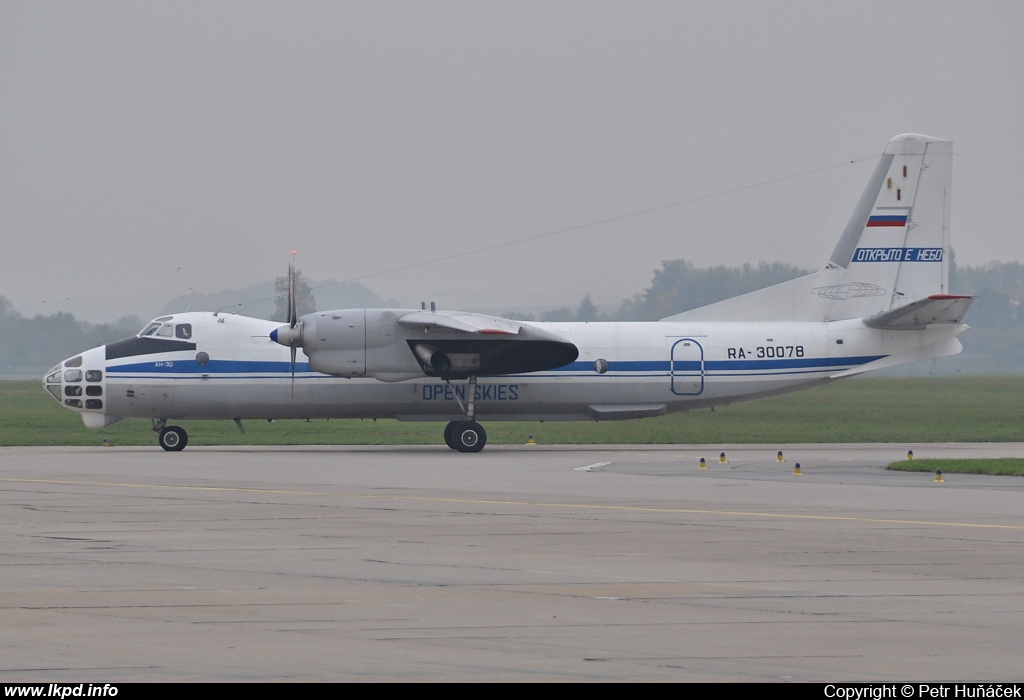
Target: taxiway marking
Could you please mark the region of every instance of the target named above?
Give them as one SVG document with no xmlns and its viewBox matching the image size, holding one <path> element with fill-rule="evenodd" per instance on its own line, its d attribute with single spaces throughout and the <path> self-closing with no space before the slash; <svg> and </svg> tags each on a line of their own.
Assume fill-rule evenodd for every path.
<svg viewBox="0 0 1024 700">
<path fill-rule="evenodd" d="M 0 478 L 0 483 L 42 484 L 64 486 L 114 487 L 123 488 L 207 492 L 247 493 L 252 494 L 306 496 L 376 500 L 389 500 L 510 506 L 672 514 L 701 515 L 841 522 L 971 528 L 1024 531 L 1024 525 L 1015 525 L 914 520 L 828 515 L 817 515 L 755 511 L 743 511 L 632 506 L 590 503 L 571 503 L 417 496 L 405 496 L 393 494 L 362 494 L 255 488 L 113 482 Z"/>
</svg>

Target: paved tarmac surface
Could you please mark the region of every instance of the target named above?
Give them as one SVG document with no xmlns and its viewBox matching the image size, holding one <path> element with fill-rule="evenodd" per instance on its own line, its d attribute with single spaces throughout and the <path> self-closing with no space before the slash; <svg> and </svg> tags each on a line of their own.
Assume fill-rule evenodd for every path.
<svg viewBox="0 0 1024 700">
<path fill-rule="evenodd" d="M 1022 680 L 1024 629 L 1024 478 L 949 475 L 938 485 L 931 474 L 889 473 L 882 467 L 914 450 L 916 456 L 1022 456 L 1024 444 L 928 445 L 590 447 L 492 446 L 479 455 L 461 455 L 442 447 L 191 448 L 175 455 L 152 448 L 0 448 L 0 682 L 56 682 L 353 680 L 362 681 L 783 681 Z M 776 449 L 784 449 L 786 464 L 775 463 Z M 696 469 L 702 455 L 710 470 Z M 729 464 L 716 462 L 723 448 Z"/>
</svg>

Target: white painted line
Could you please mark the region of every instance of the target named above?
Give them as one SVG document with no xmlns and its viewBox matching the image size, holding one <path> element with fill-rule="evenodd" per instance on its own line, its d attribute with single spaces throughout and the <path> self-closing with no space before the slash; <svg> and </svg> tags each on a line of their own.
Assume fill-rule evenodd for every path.
<svg viewBox="0 0 1024 700">
<path fill-rule="evenodd" d="M 613 462 L 599 462 L 588 465 L 574 468 L 575 471 L 591 471 L 594 469 L 602 467 L 610 464 Z"/>
</svg>

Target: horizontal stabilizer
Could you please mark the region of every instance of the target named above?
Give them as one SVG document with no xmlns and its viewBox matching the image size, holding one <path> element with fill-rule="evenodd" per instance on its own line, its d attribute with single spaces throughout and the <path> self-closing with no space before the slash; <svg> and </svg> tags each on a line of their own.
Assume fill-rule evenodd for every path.
<svg viewBox="0 0 1024 700">
<path fill-rule="evenodd" d="M 938 294 L 911 303 L 864 319 L 864 324 L 872 328 L 895 330 L 922 330 L 934 324 L 960 324 L 965 313 L 973 301 L 973 297 L 956 295 Z"/>
</svg>

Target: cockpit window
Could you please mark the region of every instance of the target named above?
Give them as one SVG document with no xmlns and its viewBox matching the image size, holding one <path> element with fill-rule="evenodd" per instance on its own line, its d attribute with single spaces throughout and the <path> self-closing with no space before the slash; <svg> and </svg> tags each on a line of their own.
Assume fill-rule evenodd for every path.
<svg viewBox="0 0 1024 700">
<path fill-rule="evenodd" d="M 139 333 L 139 337 L 151 336 L 165 323 L 172 320 L 174 316 L 163 316 L 153 320 Z M 157 335 L 167 335 L 166 333 Z"/>
<path fill-rule="evenodd" d="M 102 381 L 102 370 L 86 370 L 86 381 L 91 382 L 98 382 Z"/>
<path fill-rule="evenodd" d="M 156 336 L 163 337 L 171 337 L 173 334 L 173 326 L 170 324 L 163 324 L 156 333 Z"/>
<path fill-rule="evenodd" d="M 187 340 L 192 338 L 192 328 L 191 324 L 178 324 L 175 329 L 175 336 L 178 338 Z"/>
<path fill-rule="evenodd" d="M 47 375 L 46 380 L 45 380 L 47 384 L 59 384 L 61 381 L 61 373 L 58 367 L 53 371 Z"/>
<path fill-rule="evenodd" d="M 65 370 L 65 381 L 70 382 L 82 382 L 82 371 L 78 369 L 71 369 L 69 370 Z"/>
<path fill-rule="evenodd" d="M 77 356 L 66 361 L 65 360 L 64 367 L 81 367 L 83 361 L 81 356 Z"/>
</svg>

